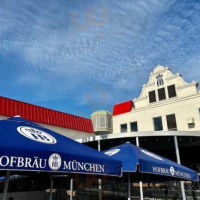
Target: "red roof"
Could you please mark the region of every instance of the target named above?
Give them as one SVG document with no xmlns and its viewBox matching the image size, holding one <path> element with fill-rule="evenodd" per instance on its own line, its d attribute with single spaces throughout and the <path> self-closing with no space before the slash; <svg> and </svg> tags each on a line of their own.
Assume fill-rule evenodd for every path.
<svg viewBox="0 0 200 200">
<path fill-rule="evenodd" d="M 51 125 L 81 131 L 86 132 L 93 133 L 93 130 L 92 121 L 89 119 L 57 111 L 31 104 L 18 101 L 0 96 L 0 115 L 5 116 L 11 117 L 14 116 L 19 115 L 25 119 L 39 123 Z"/>
<path fill-rule="evenodd" d="M 133 106 L 133 101 L 126 101 L 128 102 L 124 102 L 119 104 L 114 105 L 113 114 L 113 116 L 129 112 L 132 110 Z"/>
</svg>

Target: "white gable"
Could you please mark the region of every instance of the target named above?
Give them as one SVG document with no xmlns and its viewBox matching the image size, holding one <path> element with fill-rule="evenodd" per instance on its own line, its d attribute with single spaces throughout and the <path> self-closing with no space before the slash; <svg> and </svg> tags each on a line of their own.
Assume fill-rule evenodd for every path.
<svg viewBox="0 0 200 200">
<path fill-rule="evenodd" d="M 198 88 L 198 83 L 194 81 L 190 83 L 185 82 L 181 75 L 179 73 L 175 74 L 171 72 L 170 68 L 159 65 L 153 70 L 153 71 L 150 75 L 147 83 L 143 85 L 142 90 L 142 91 L 139 97 L 133 100 L 135 104 L 135 109 L 145 107 L 149 105 L 149 92 L 154 91 L 156 92 L 157 100 L 154 104 L 158 103 L 158 93 L 158 89 L 163 88 L 165 88 L 166 98 L 166 99 L 162 101 L 172 100 L 168 98 L 168 89 L 167 87 L 171 85 L 175 85 L 176 91 L 177 96 L 174 98 L 181 98 L 193 95 L 199 93 Z"/>
</svg>

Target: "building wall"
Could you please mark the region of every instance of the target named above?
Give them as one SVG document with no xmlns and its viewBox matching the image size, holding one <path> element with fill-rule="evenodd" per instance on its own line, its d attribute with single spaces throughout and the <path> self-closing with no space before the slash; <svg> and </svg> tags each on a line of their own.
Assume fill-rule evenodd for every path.
<svg viewBox="0 0 200 200">
<path fill-rule="evenodd" d="M 41 124 L 39 124 L 51 130 L 61 134 L 62 135 L 63 135 L 72 139 L 77 140 L 75 139 L 85 138 L 89 137 L 94 136 L 94 133 L 88 133 L 75 130 L 65 128 L 53 126 L 49 125 Z"/>
<path fill-rule="evenodd" d="M 49 125 L 38 123 L 39 124 L 44 127 L 46 127 L 46 128 L 56 132 L 60 134 L 75 140 L 78 139 L 82 138 L 86 138 L 95 135 L 92 133 L 83 132 L 71 129 L 69 129 L 61 127 Z M 3 119 L 7 118 L 8 117 L 2 116 L 0 116 L 0 120 Z"/>
<path fill-rule="evenodd" d="M 143 86 L 141 94 L 138 98 L 133 99 L 134 105 L 131 111 L 120 115 L 113 116 L 113 133 L 117 133 L 121 132 L 120 124 L 127 124 L 127 132 L 130 132 L 130 122 L 137 121 L 138 127 L 138 131 L 154 131 L 154 125 L 153 118 L 162 116 L 162 120 L 163 130 L 166 131 L 168 130 L 166 116 L 172 114 L 176 115 L 177 130 L 182 131 L 200 131 L 200 93 L 198 90 L 198 82 L 186 83 L 180 74 L 173 74 L 169 68 L 161 66 L 157 66 L 154 70 L 150 75 L 148 83 Z M 168 94 L 168 86 L 175 85 L 176 91 L 176 97 L 170 98 Z M 158 89 L 163 88 L 165 89 L 166 99 L 162 100 L 159 100 L 158 95 Z M 149 91 L 156 91 L 156 102 L 150 103 L 149 100 Z M 189 127 L 189 123 L 193 122 L 193 125 Z"/>
</svg>

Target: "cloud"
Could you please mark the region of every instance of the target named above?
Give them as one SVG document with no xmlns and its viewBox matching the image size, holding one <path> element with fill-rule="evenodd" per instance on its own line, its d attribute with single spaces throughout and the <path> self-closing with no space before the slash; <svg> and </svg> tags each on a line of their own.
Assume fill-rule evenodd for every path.
<svg viewBox="0 0 200 200">
<path fill-rule="evenodd" d="M 33 101 L 47 102 L 48 99 L 56 102 L 57 100 L 70 98 L 73 106 L 77 105 L 82 107 L 93 105 L 90 109 L 99 108 L 104 104 L 106 108 L 110 109 L 114 103 L 137 97 L 140 93 L 141 87 L 148 79 L 148 75 L 158 63 L 171 67 L 173 72 L 181 72 L 189 81 L 193 76 L 198 82 L 200 76 L 196 75 L 195 71 L 198 67 L 200 63 L 199 55 L 200 51 L 199 43 L 200 35 L 200 12 L 199 14 L 200 3 L 195 1 L 189 1 L 145 0 L 137 1 L 127 0 L 122 3 L 120 0 L 102 1 L 82 1 L 78 0 L 74 1 L 66 1 L 62 0 L 56 1 L 43 1 L 35 0 L 34 2 L 29 0 L 20 1 L 14 0 L 7 1 L 1 0 L 0 13 L 0 55 L 9 59 L 13 57 L 18 60 L 18 66 L 12 66 L 15 72 L 14 76 L 17 87 L 31 92 L 30 97 Z"/>
</svg>

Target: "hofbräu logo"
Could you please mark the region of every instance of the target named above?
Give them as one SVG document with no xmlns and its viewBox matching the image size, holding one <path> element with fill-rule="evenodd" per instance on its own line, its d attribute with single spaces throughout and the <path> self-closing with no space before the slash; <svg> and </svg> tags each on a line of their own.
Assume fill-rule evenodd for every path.
<svg viewBox="0 0 200 200">
<path fill-rule="evenodd" d="M 170 172 L 173 177 L 175 173 L 174 167 L 171 166 L 170 168 Z"/>
<path fill-rule="evenodd" d="M 104 153 L 105 154 L 108 156 L 112 156 L 116 154 L 121 150 L 119 149 L 113 149 Z"/>
<path fill-rule="evenodd" d="M 53 154 L 51 154 L 49 158 L 48 162 L 50 169 L 55 171 L 60 169 L 62 162 L 61 156 L 59 154 L 55 153 Z"/>
<path fill-rule="evenodd" d="M 17 128 L 17 130 L 21 135 L 25 136 L 25 137 L 37 142 L 48 144 L 56 144 L 57 142 L 57 141 L 54 137 L 47 133 L 41 130 L 34 128 L 26 126 L 21 126 Z"/>
</svg>

